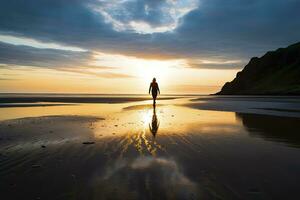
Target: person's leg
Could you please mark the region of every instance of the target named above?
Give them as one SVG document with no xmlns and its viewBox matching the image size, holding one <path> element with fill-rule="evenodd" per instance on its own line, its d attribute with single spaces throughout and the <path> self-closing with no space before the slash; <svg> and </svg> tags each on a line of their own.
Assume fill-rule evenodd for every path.
<svg viewBox="0 0 300 200">
<path fill-rule="evenodd" d="M 153 99 L 153 105 L 157 104 L 156 103 L 156 101 L 157 93 L 154 93 L 153 91 L 152 95 Z"/>
</svg>

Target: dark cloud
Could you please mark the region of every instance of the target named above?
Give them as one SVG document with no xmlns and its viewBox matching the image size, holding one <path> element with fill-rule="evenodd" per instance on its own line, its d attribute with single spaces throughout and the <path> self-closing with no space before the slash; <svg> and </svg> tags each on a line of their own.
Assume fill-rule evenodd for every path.
<svg viewBox="0 0 300 200">
<path fill-rule="evenodd" d="M 41 49 L 27 46 L 15 45 L 8 44 L 0 42 L 0 63 L 8 65 L 20 65 L 27 66 L 44 67 L 57 69 L 62 68 L 78 67 L 82 67 L 86 66 L 88 62 L 92 59 L 92 52 L 78 52 L 61 50 L 51 49 Z"/>
<path fill-rule="evenodd" d="M 171 32 L 148 34 L 140 34 L 130 31 L 123 31 L 119 32 L 113 29 L 113 25 L 107 22 L 102 15 L 91 9 L 91 5 L 96 5 L 97 1 L 65 0 L 6 0 L 1 2 L 0 13 L 0 32 L 12 35 L 18 35 L 33 38 L 47 42 L 55 42 L 83 48 L 93 51 L 98 50 L 109 53 L 119 53 L 148 58 L 154 57 L 167 58 L 182 58 L 193 59 L 198 58 L 234 60 L 247 60 L 253 56 L 259 56 L 269 50 L 300 41 L 300 0 L 230 0 L 226 1 L 220 0 L 200 0 L 199 7 L 180 19 L 178 28 Z M 155 27 L 169 22 L 167 17 L 162 19 L 163 11 L 157 8 L 163 8 L 165 1 L 149 1 L 143 0 L 132 4 L 128 3 L 121 12 L 114 14 L 116 18 L 125 23 L 131 20 L 144 21 Z M 89 53 L 78 53 L 77 59 L 87 59 Z M 0 53 L 0 59 L 9 59 L 9 55 L 3 53 L 3 48 Z M 223 65 L 223 68 L 234 68 L 237 66 Z M 43 57 L 43 50 L 36 55 Z M 145 5 L 150 7 L 146 13 Z M 56 59 L 62 59 L 59 55 Z M 215 68 L 222 68 L 221 65 Z M 25 57 L 24 62 L 28 62 Z M 18 47 L 23 49 L 26 47 Z M 214 66 L 206 66 L 210 68 Z"/>
<path fill-rule="evenodd" d="M 112 67 L 92 65 L 88 63 L 93 59 L 93 54 L 90 52 L 78 52 L 61 50 L 53 49 L 41 49 L 32 47 L 8 44 L 0 42 L 0 63 L 2 64 L 1 68 L 15 69 L 19 66 L 28 66 L 46 68 L 58 70 L 63 72 L 80 73 L 78 74 L 90 75 L 98 77 L 107 78 L 132 78 L 132 76 L 124 74 L 105 71 L 108 69 L 111 70 L 116 68 Z M 95 69 L 98 71 L 88 71 L 88 69 Z"/>
<path fill-rule="evenodd" d="M 229 63 L 231 62 L 227 63 L 226 62 L 224 63 L 197 63 L 189 62 L 188 64 L 191 68 L 200 69 L 240 69 L 244 64 L 243 62 L 235 63 Z"/>
<path fill-rule="evenodd" d="M 201 6 L 187 15 L 184 19 L 184 23 L 177 29 L 178 36 L 186 38 L 187 41 L 197 41 L 198 46 L 211 44 L 213 48 L 220 52 L 235 54 L 239 56 L 247 55 L 249 56 L 261 53 L 270 49 L 288 45 L 296 42 L 300 40 L 300 20 L 298 20 L 300 16 L 300 1 L 296 0 L 290 0 L 286 1 L 278 0 L 247 0 L 243 1 L 237 0 L 229 0 L 225 2 L 221 0 L 202 0 Z"/>
</svg>

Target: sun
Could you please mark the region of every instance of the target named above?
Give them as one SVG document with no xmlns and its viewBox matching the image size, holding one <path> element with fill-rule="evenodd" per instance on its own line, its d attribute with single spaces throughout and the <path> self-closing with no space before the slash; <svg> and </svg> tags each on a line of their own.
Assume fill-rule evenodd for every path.
<svg viewBox="0 0 300 200">
<path fill-rule="evenodd" d="M 137 64 L 138 72 L 139 72 L 137 75 L 143 84 L 148 84 L 153 80 L 151 79 L 156 78 L 158 83 L 161 85 L 165 85 L 172 76 L 173 73 L 175 68 L 180 66 L 181 65 L 180 61 L 176 60 L 142 60 L 142 63 L 141 61 Z"/>
<path fill-rule="evenodd" d="M 156 78 L 158 82 L 162 84 L 166 81 L 168 77 L 168 73 L 169 69 L 164 68 L 166 67 L 161 67 L 153 66 L 151 67 L 145 67 L 139 70 L 140 71 L 139 76 L 142 82 L 150 83 L 154 77 L 155 78 Z"/>
</svg>

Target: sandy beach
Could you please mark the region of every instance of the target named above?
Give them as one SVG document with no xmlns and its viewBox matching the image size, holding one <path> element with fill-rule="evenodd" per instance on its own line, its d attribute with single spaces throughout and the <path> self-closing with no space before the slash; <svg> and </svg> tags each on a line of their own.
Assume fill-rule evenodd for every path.
<svg viewBox="0 0 300 200">
<path fill-rule="evenodd" d="M 0 106 L 0 194 L 2 199 L 290 199 L 298 196 L 300 169 L 300 137 L 298 133 L 300 128 L 300 99 L 293 97 L 242 97 L 186 96 L 163 96 L 159 99 L 155 108 L 147 96 L 95 97 L 33 97 L 2 97 Z"/>
</svg>

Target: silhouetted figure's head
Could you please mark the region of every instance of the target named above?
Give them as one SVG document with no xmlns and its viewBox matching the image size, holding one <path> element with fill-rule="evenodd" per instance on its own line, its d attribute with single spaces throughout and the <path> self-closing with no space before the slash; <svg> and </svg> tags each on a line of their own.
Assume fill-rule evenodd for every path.
<svg viewBox="0 0 300 200">
<path fill-rule="evenodd" d="M 153 78 L 152 82 L 156 82 L 156 78 Z"/>
</svg>

